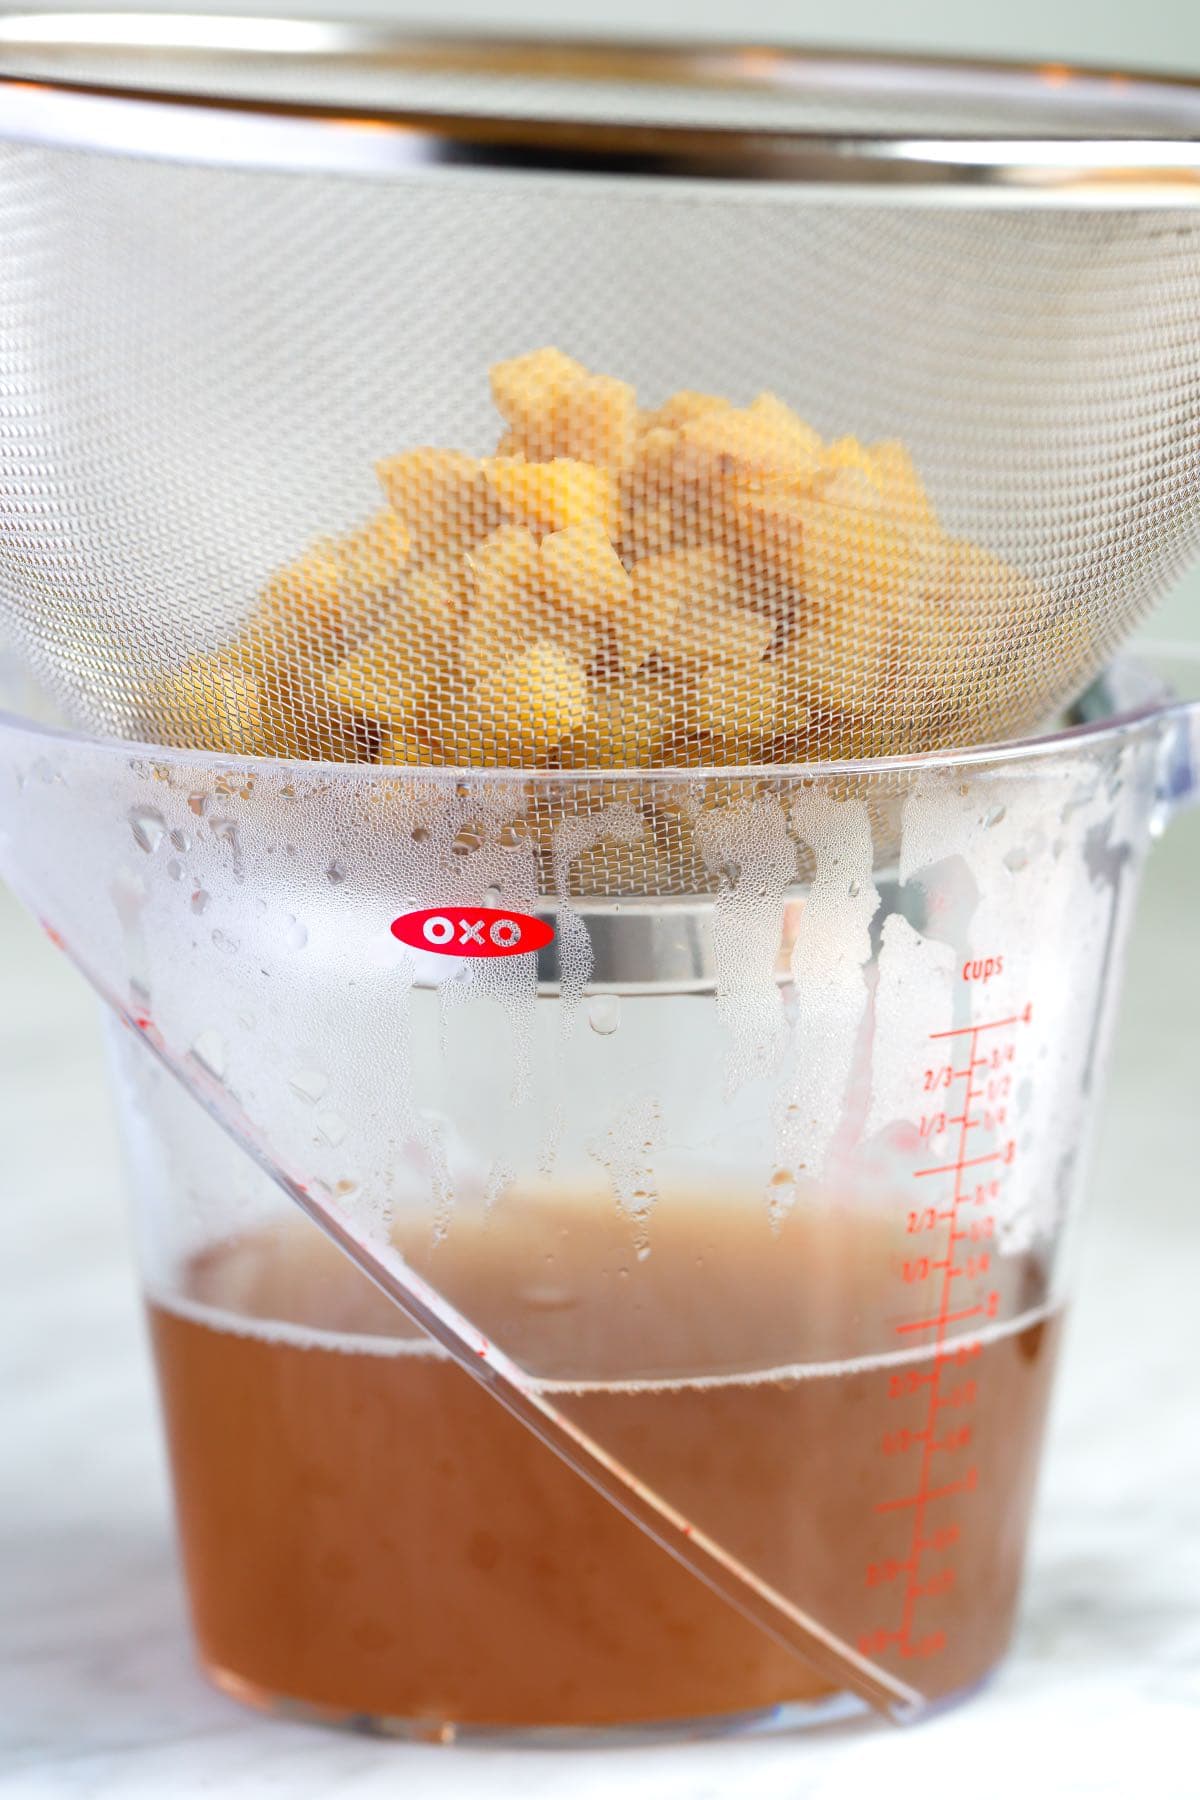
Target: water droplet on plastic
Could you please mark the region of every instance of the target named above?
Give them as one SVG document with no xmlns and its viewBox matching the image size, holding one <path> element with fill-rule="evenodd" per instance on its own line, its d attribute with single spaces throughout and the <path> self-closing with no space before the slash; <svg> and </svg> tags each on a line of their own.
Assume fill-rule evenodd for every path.
<svg viewBox="0 0 1200 1800">
<path fill-rule="evenodd" d="M 165 823 L 160 813 L 151 809 L 139 810 L 130 813 L 130 823 L 134 840 L 145 853 L 151 854 L 156 850 L 165 833 Z"/>
<path fill-rule="evenodd" d="M 497 886 L 493 885 L 485 889 L 482 898 L 483 907 L 496 908 L 501 904 L 501 889 Z"/>
<path fill-rule="evenodd" d="M 333 859 L 328 864 L 325 871 L 326 876 L 331 884 L 338 885 L 345 881 L 347 872 L 343 864 L 338 859 Z"/>
<path fill-rule="evenodd" d="M 649 1244 L 642 1244 L 637 1247 L 636 1252 L 636 1257 L 639 1262 L 643 1262 L 649 1258 L 651 1251 Z"/>
<path fill-rule="evenodd" d="M 331 1111 L 324 1111 L 317 1116 L 316 1123 L 318 1131 L 328 1144 L 335 1147 L 341 1144 L 345 1137 L 348 1129 L 346 1123 L 338 1113 Z"/>
<path fill-rule="evenodd" d="M 304 949 L 308 941 L 308 928 L 301 922 L 291 915 L 285 939 L 288 948 L 294 951 L 298 951 Z"/>
<path fill-rule="evenodd" d="M 226 1066 L 225 1047 L 220 1034 L 214 1029 L 209 1028 L 198 1034 L 191 1047 L 193 1056 L 218 1080 L 223 1080 Z"/>
<path fill-rule="evenodd" d="M 318 1102 L 325 1094 L 329 1086 L 328 1078 L 323 1072 L 312 1069 L 297 1070 L 290 1078 L 289 1083 L 292 1090 L 301 1098 L 312 1103 Z"/>
<path fill-rule="evenodd" d="M 1003 805 L 996 805 L 989 809 L 985 816 L 983 821 L 985 829 L 990 829 L 1003 822 L 1007 815 L 1007 808 Z"/>
<path fill-rule="evenodd" d="M 232 954 L 237 952 L 240 946 L 238 940 L 232 937 L 218 927 L 211 933 L 211 940 L 214 946 L 227 954 Z"/>
<path fill-rule="evenodd" d="M 460 856 L 471 854 L 479 850 L 483 841 L 478 831 L 471 827 L 464 827 L 457 835 L 450 845 L 451 853 Z"/>
<path fill-rule="evenodd" d="M 169 833 L 171 845 L 182 854 L 189 851 L 191 847 L 191 841 L 187 833 L 178 829 L 174 829 Z"/>
<path fill-rule="evenodd" d="M 860 882 L 856 880 L 852 880 L 849 885 L 848 893 L 850 898 L 854 899 L 860 896 L 861 886 Z"/>
<path fill-rule="evenodd" d="M 221 817 L 210 820 L 210 830 L 217 839 L 228 846 L 236 859 L 240 854 L 240 840 L 237 822 L 227 817 Z"/>
<path fill-rule="evenodd" d="M 177 859 L 173 858 L 166 864 L 166 871 L 169 878 L 176 882 L 181 880 L 184 872 L 182 864 Z"/>
<path fill-rule="evenodd" d="M 198 915 L 202 914 L 209 904 L 210 896 L 205 890 L 197 888 L 192 894 L 190 904 L 192 912 Z"/>
<path fill-rule="evenodd" d="M 256 1018 L 252 1013 L 242 1012 L 237 1015 L 238 1022 L 245 1030 L 253 1030 L 256 1026 Z"/>
<path fill-rule="evenodd" d="M 267 901 L 264 898 L 260 897 L 256 899 L 256 911 L 261 915 L 265 915 L 268 909 Z"/>
<path fill-rule="evenodd" d="M 360 1192 L 360 1185 L 357 1181 L 343 1178 L 335 1184 L 333 1191 L 335 1197 L 341 1200 L 347 1200 L 352 1198 Z"/>
<path fill-rule="evenodd" d="M 629 1275 L 629 1269 L 625 1266 L 621 1266 L 618 1270 L 618 1277 L 622 1279 L 628 1279 Z"/>
<path fill-rule="evenodd" d="M 616 1032 L 620 1024 L 621 1012 L 620 995 L 603 993 L 592 996 L 588 1005 L 588 1020 L 592 1030 L 603 1037 Z"/>
<path fill-rule="evenodd" d="M 202 817 L 205 811 L 208 801 L 208 796 L 200 793 L 189 794 L 187 805 L 195 816 Z"/>
<path fill-rule="evenodd" d="M 411 837 L 414 842 L 421 843 L 425 842 L 430 838 L 430 833 L 426 827 L 419 825 L 412 827 Z"/>
<path fill-rule="evenodd" d="M 774 1171 L 770 1179 L 770 1186 L 775 1187 L 787 1186 L 792 1184 L 793 1178 L 790 1170 L 781 1168 Z"/>
<path fill-rule="evenodd" d="M 1019 872 L 1028 866 L 1029 858 L 1027 852 L 1022 848 L 1018 846 L 1007 852 L 1003 859 L 1004 865 L 1012 872 Z"/>
</svg>

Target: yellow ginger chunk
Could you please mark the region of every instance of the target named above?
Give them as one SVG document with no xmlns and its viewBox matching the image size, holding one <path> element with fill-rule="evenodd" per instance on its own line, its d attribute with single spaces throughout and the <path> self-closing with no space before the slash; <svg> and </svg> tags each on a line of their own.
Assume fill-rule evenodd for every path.
<svg viewBox="0 0 1200 1800">
<path fill-rule="evenodd" d="M 397 616 L 381 631 L 355 650 L 324 676 L 325 689 L 334 704 L 370 720 L 397 736 L 429 733 L 445 711 L 445 696 L 458 678 L 456 657 L 449 637 L 431 626 Z"/>
<path fill-rule="evenodd" d="M 797 480 L 815 476 L 819 468 L 822 443 L 820 436 L 773 394 L 763 392 L 747 408 L 711 409 L 684 423 L 680 431 L 688 472 L 699 479 L 721 474 L 744 475 L 786 474 Z"/>
<path fill-rule="evenodd" d="M 266 749 L 258 686 L 253 673 L 228 657 L 198 655 L 148 688 L 143 709 L 146 732 L 168 744 L 241 754 L 261 754 Z"/>
<path fill-rule="evenodd" d="M 590 641 L 585 661 L 603 645 L 609 646 L 620 668 L 638 668 L 655 646 L 654 634 L 641 612 L 631 577 L 603 528 L 592 523 L 567 528 L 544 538 L 541 547 L 542 583 L 548 603 L 559 620 L 590 621 L 595 637 L 576 636 L 577 653 Z"/>
<path fill-rule="evenodd" d="M 731 402 L 723 397 L 699 391 L 683 389 L 676 392 L 659 408 L 641 413 L 639 423 L 643 433 L 659 428 L 675 430 L 707 414 L 720 411 L 727 412 L 734 410 Z"/>
<path fill-rule="evenodd" d="M 541 457 L 554 453 L 549 449 L 556 426 L 557 401 L 570 385 L 588 377 L 588 371 L 579 362 L 553 347 L 545 347 L 492 366 L 489 372 L 492 395 L 497 408 L 509 426 L 516 443 L 535 445 L 534 455 Z M 538 447 L 544 442 L 548 448 Z"/>
<path fill-rule="evenodd" d="M 625 468 L 633 459 L 638 420 L 636 391 L 631 384 L 613 377 L 587 375 L 568 385 L 556 401 L 553 455 L 579 459 L 618 470 Z"/>
<path fill-rule="evenodd" d="M 567 526 L 596 521 L 614 536 L 620 520 L 616 481 L 610 471 L 576 459 L 560 458 L 542 462 L 527 462 L 517 459 L 493 458 L 484 464 L 489 487 L 509 517 L 540 534 L 561 530 Z"/>
<path fill-rule="evenodd" d="M 775 633 L 772 619 L 738 603 L 741 584 L 738 568 L 712 546 L 699 546 L 640 561 L 632 571 L 636 614 L 662 660 L 671 665 L 758 661 L 767 653 Z"/>
<path fill-rule="evenodd" d="M 620 469 L 631 460 L 638 423 L 637 394 L 632 385 L 615 377 L 591 374 L 582 364 L 554 349 L 543 349 L 494 366 L 490 373 L 493 396 L 510 429 L 503 436 L 501 454 L 523 454 L 532 461 L 568 458 Z"/>
<path fill-rule="evenodd" d="M 499 523 L 499 505 L 487 486 L 482 460 L 456 451 L 433 448 L 416 448 L 375 463 L 376 473 L 389 504 L 411 536 L 413 557 L 420 562 L 444 563 L 469 548 Z"/>
<path fill-rule="evenodd" d="M 588 681 L 582 664 L 556 643 L 543 639 L 483 677 L 464 697 L 453 733 L 442 738 L 456 761 L 487 766 L 515 766 L 544 763 L 565 739 L 581 728 L 588 714 Z"/>
<path fill-rule="evenodd" d="M 247 647 L 253 662 L 256 645 L 268 661 L 312 654 L 332 662 L 341 646 L 399 589 L 410 548 L 410 536 L 395 511 L 384 507 L 365 524 L 339 538 L 322 539 L 296 561 L 273 574 L 264 586 Z"/>
<path fill-rule="evenodd" d="M 414 735 L 397 732 L 386 732 L 382 737 L 377 760 L 385 766 L 433 766 L 441 760 L 430 745 Z"/>
<path fill-rule="evenodd" d="M 648 767 L 658 763 L 674 728 L 675 695 L 668 683 L 640 676 L 593 692 L 584 724 L 562 746 L 559 759 L 565 768 Z"/>
<path fill-rule="evenodd" d="M 544 638 L 555 641 L 579 661 L 586 663 L 602 648 L 602 629 L 596 606 L 566 592 L 561 584 L 556 592 L 546 591 L 547 568 L 536 538 L 523 526 L 506 526 L 487 539 L 467 559 L 473 583 L 462 640 L 464 665 L 471 678 L 485 678 L 508 658 Z M 550 575 L 554 575 L 552 552 Z"/>
<path fill-rule="evenodd" d="M 718 745 L 720 756 L 747 752 L 781 729 L 782 687 L 779 670 L 766 662 L 744 665 L 714 663 L 697 672 L 691 692 L 687 724 Z"/>
</svg>

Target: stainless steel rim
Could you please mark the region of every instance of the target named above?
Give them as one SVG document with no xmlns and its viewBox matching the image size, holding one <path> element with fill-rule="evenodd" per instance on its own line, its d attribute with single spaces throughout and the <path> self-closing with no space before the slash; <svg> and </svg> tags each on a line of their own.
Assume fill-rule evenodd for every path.
<svg viewBox="0 0 1200 1800">
<path fill-rule="evenodd" d="M 472 170 L 791 186 L 928 202 L 1141 208 L 1200 204 L 1200 83 L 1167 76 L 737 45 L 547 41 L 408 33 L 388 25 L 306 20 L 65 13 L 0 15 L 0 136 L 22 141 L 210 164 L 389 176 Z M 787 93 L 803 83 L 886 96 L 919 81 L 934 96 L 1064 96 L 1064 134 L 1038 137 L 823 133 L 764 126 L 753 129 L 354 107 L 207 91 L 188 62 L 217 55 L 242 68 L 334 62 L 346 69 L 481 72 Z M 1071 129 L 1071 101 L 1077 97 L 1112 114 L 1114 129 L 1133 106 L 1162 114 L 1162 136 L 1089 136 Z M 179 64 L 170 89 L 139 83 L 139 61 L 152 56 Z M 95 75 L 55 73 L 54 62 L 64 54 L 87 53 Z M 21 68 L 31 57 L 40 60 L 36 75 Z"/>
</svg>

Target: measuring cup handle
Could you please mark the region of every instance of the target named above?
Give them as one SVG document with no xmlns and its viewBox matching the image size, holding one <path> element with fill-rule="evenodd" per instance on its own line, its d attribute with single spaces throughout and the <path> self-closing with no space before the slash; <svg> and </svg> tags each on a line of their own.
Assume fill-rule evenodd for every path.
<svg viewBox="0 0 1200 1800">
<path fill-rule="evenodd" d="M 1164 712 L 1156 797 L 1157 809 L 1156 826 L 1162 830 L 1183 810 L 1200 804 L 1200 699 L 1176 704 Z"/>
</svg>

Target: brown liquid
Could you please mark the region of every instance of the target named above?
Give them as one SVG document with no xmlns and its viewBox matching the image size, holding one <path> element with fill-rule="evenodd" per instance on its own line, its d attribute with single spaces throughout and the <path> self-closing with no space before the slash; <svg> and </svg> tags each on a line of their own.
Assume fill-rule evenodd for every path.
<svg viewBox="0 0 1200 1800">
<path fill-rule="evenodd" d="M 153 1305 L 150 1313 L 167 1418 L 182 1543 L 201 1655 L 218 1680 L 251 1698 L 285 1698 L 337 1713 L 426 1722 L 579 1725 L 676 1719 L 761 1708 L 828 1692 L 823 1681 L 680 1567 L 449 1362 L 410 1341 L 398 1354 L 279 1339 Z M 977 1681 L 1002 1653 L 1010 1631 L 1057 1331 L 1053 1318 L 1031 1323 L 941 1365 L 931 1413 L 932 1353 L 885 1366 L 744 1380 L 747 1372 L 834 1356 L 851 1320 L 878 1345 L 899 1342 L 893 1324 L 915 1310 L 887 1231 L 833 1214 L 769 1229 L 757 1210 L 707 1205 L 659 1204 L 644 1262 L 611 1201 L 563 1212 L 505 1201 L 494 1221 L 458 1220 L 438 1251 L 406 1247 L 463 1307 L 549 1380 L 655 1378 L 655 1388 L 560 1393 L 569 1416 L 769 1583 L 927 1694 L 947 1694 Z M 191 1265 L 185 1286 L 191 1301 L 242 1315 L 391 1340 L 408 1329 L 387 1302 L 307 1225 L 211 1251 Z M 1031 1268 L 1010 1264 L 1004 1311 L 1035 1285 Z M 721 1385 L 672 1387 L 670 1379 L 698 1371 Z M 925 1503 L 878 1509 L 925 1486 Z M 933 1417 L 935 1451 L 911 1439 Z"/>
</svg>

